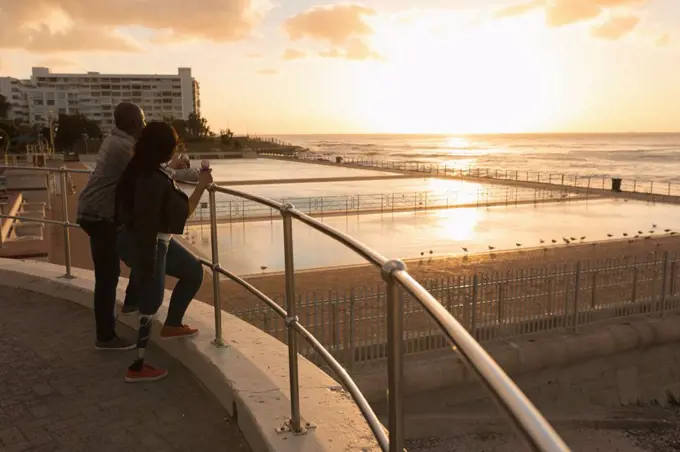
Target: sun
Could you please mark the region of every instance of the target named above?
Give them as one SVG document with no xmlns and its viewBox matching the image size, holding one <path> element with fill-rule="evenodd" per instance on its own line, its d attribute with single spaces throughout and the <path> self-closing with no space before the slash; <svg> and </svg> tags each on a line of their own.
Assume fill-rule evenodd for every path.
<svg viewBox="0 0 680 452">
<path fill-rule="evenodd" d="M 553 128 L 565 113 L 566 98 L 564 77 L 553 51 L 538 38 L 545 31 L 539 27 L 534 32 L 520 31 L 508 26 L 506 21 L 445 28 L 437 28 L 431 21 L 415 20 L 408 23 L 392 23 L 379 28 L 373 45 L 385 54 L 384 62 L 365 68 L 357 88 L 356 114 L 374 130 L 389 133 L 517 133 Z"/>
</svg>

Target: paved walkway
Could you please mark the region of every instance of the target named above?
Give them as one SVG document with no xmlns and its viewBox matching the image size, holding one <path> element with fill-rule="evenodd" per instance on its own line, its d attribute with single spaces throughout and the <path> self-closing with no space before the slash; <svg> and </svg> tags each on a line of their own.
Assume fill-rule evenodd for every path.
<svg viewBox="0 0 680 452">
<path fill-rule="evenodd" d="M 215 451 L 246 452 L 250 450 L 237 427 L 218 403 L 204 389 L 183 366 L 155 347 L 150 347 L 148 353 L 152 362 L 170 369 L 170 376 L 161 382 L 131 385 L 124 382 L 125 370 L 135 352 L 99 352 L 93 349 L 94 329 L 92 311 L 62 300 L 51 300 L 46 296 L 0 286 L 0 452 L 19 451 L 95 451 L 99 452 L 118 451 Z M 126 327 L 119 327 L 121 336 L 132 337 L 135 333 Z"/>
</svg>

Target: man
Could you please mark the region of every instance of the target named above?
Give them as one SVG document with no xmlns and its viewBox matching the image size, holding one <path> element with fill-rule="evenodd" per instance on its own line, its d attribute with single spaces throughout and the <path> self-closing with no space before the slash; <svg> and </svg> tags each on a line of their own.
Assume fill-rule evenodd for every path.
<svg viewBox="0 0 680 452">
<path fill-rule="evenodd" d="M 136 343 L 118 337 L 115 331 L 115 311 L 116 291 L 120 274 L 120 263 L 117 247 L 117 226 L 114 221 L 115 213 L 115 193 L 118 182 L 131 158 L 135 142 L 145 125 L 145 117 L 142 109 L 133 103 L 120 103 L 114 111 L 115 128 L 102 144 L 97 157 L 95 169 L 86 186 L 79 196 L 77 222 L 89 236 L 95 276 L 94 306 L 96 325 L 96 348 L 100 350 L 128 350 L 136 348 Z M 169 267 L 167 272 L 170 276 L 181 277 L 188 281 L 202 278 L 202 268 L 200 262 L 192 256 L 185 256 L 182 247 L 173 239 L 170 244 L 168 253 L 173 256 L 184 256 L 183 262 L 182 268 Z M 190 181 L 198 180 L 198 171 L 190 168 L 188 156 L 177 154 L 167 166 L 166 171 L 177 180 Z M 122 313 L 129 314 L 137 311 L 137 303 L 132 292 L 134 274 L 131 273 Z"/>
<path fill-rule="evenodd" d="M 79 195 L 77 222 L 89 236 L 95 275 L 94 306 L 96 325 L 96 348 L 100 350 L 129 350 L 135 348 L 136 344 L 118 337 L 115 331 L 115 308 L 116 292 L 120 271 L 120 262 L 116 246 L 117 240 L 117 227 L 114 220 L 116 186 L 131 158 L 135 142 L 145 125 L 145 118 L 142 109 L 134 104 L 125 102 L 118 105 L 114 112 L 115 127 L 103 142 L 97 156 L 95 169 L 86 186 Z M 132 284 L 129 284 L 122 313 L 132 313 L 136 311 L 136 301 L 130 296 Z"/>
</svg>

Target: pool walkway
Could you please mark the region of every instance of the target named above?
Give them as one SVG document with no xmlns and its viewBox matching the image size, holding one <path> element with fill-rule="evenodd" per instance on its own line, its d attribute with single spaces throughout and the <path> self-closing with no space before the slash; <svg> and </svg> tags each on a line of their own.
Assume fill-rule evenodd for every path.
<svg viewBox="0 0 680 452">
<path fill-rule="evenodd" d="M 98 451 L 217 451 L 244 452 L 251 451 L 237 427 L 218 403 L 182 365 L 154 346 L 147 351 L 154 364 L 169 368 L 170 376 L 161 382 L 132 385 L 124 382 L 125 370 L 135 352 L 101 352 L 94 349 L 94 320 L 92 311 L 63 300 L 7 287 L 0 287 L 0 452 L 39 451 Z M 119 325 L 120 336 L 131 338 L 136 334 L 130 329 Z"/>
</svg>

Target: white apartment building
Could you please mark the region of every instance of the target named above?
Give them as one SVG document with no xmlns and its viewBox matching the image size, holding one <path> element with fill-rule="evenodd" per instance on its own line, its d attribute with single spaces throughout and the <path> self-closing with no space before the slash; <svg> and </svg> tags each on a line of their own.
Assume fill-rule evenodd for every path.
<svg viewBox="0 0 680 452">
<path fill-rule="evenodd" d="M 177 119 L 187 119 L 190 113 L 200 113 L 199 83 L 192 77 L 191 68 L 179 68 L 177 75 L 103 74 L 92 72 L 80 74 L 52 73 L 49 68 L 33 67 L 30 80 L 22 80 L 9 77 L 0 77 L 0 94 L 4 95 L 13 106 L 10 112 L 10 119 L 18 119 L 24 124 L 44 126 L 48 124 L 50 118 L 57 119 L 59 114 L 70 114 L 81 113 L 88 118 L 98 122 L 103 133 L 109 132 L 113 125 L 113 110 L 118 103 L 125 101 L 136 103 L 144 109 L 148 121 L 159 120 L 169 117 Z"/>
</svg>

